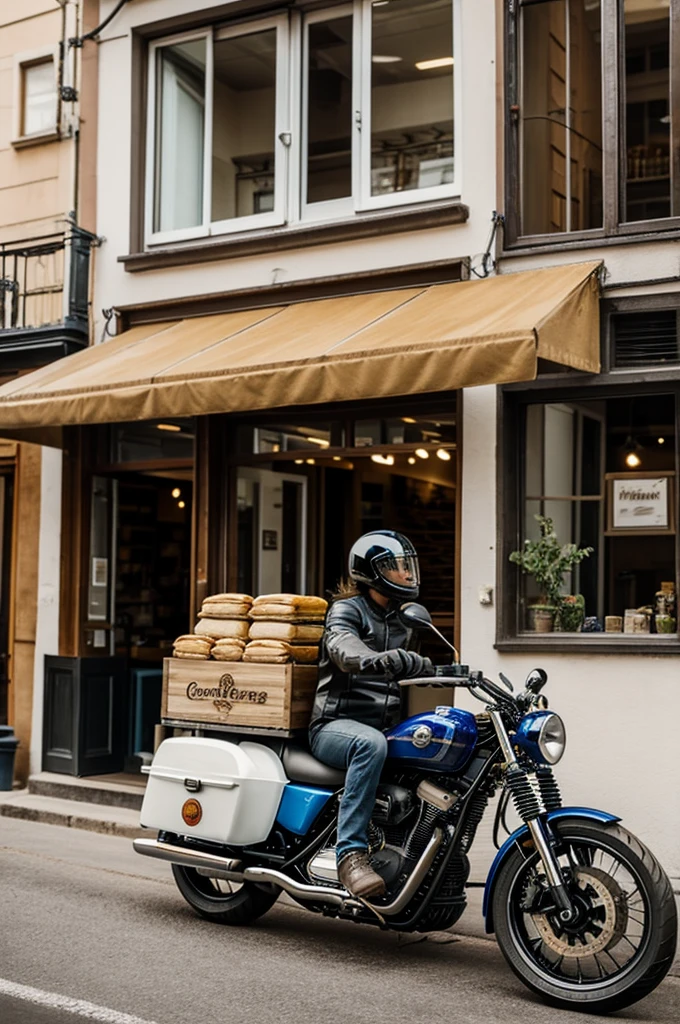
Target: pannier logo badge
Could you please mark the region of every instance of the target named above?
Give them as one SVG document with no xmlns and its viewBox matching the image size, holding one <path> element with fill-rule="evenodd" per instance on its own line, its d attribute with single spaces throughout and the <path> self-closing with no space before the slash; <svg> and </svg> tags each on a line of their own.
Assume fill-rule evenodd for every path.
<svg viewBox="0 0 680 1024">
<path fill-rule="evenodd" d="M 199 801 L 193 798 L 185 800 L 182 809 L 182 817 L 185 824 L 192 827 L 198 825 L 202 817 L 202 807 Z"/>
</svg>

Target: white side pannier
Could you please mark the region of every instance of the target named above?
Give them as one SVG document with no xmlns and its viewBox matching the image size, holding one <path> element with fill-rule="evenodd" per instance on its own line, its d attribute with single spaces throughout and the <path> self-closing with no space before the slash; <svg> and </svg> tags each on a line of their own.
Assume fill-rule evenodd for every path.
<svg viewBox="0 0 680 1024">
<path fill-rule="evenodd" d="M 179 737 L 163 740 L 149 770 L 149 778 L 141 811 L 141 825 L 145 827 L 238 846 L 257 843 L 265 840 L 273 825 L 287 779 L 280 758 L 266 746 L 246 741 L 238 745 L 224 740 L 196 737 Z"/>
</svg>

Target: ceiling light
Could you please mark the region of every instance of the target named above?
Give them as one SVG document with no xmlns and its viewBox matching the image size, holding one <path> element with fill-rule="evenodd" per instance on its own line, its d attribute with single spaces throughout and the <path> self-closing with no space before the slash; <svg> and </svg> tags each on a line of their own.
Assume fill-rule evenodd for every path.
<svg viewBox="0 0 680 1024">
<path fill-rule="evenodd" d="M 436 69 L 444 67 L 451 67 L 454 63 L 454 57 L 443 57 L 441 58 L 421 61 L 414 63 L 417 69 L 422 71 Z"/>
<path fill-rule="evenodd" d="M 450 452 L 443 448 L 438 448 L 436 454 L 438 458 L 444 461 L 451 461 L 451 456 Z"/>
<path fill-rule="evenodd" d="M 663 445 L 665 442 L 665 438 L 663 437 L 659 437 L 657 438 L 657 442 L 659 445 Z"/>
<path fill-rule="evenodd" d="M 333 456 L 333 461 L 341 461 L 341 457 L 337 455 Z"/>
<path fill-rule="evenodd" d="M 309 458 L 305 460 L 307 464 L 314 465 L 315 463 L 315 459 L 313 458 Z"/>
<path fill-rule="evenodd" d="M 624 443 L 623 448 L 625 455 L 624 461 L 628 467 L 633 469 L 638 468 L 641 464 L 641 459 L 642 447 L 629 433 Z"/>
<path fill-rule="evenodd" d="M 309 436 L 305 438 L 309 442 L 317 445 L 321 447 L 325 448 L 329 447 L 330 441 L 317 437 Z"/>
<path fill-rule="evenodd" d="M 304 460 L 302 459 L 295 459 L 294 461 L 296 465 L 302 465 L 304 462 Z"/>
<path fill-rule="evenodd" d="M 417 461 L 415 457 L 411 456 L 407 460 L 409 464 L 412 465 L 416 464 Z"/>
<path fill-rule="evenodd" d="M 426 449 L 422 448 L 415 449 L 415 455 L 421 459 L 425 459 L 429 458 L 429 453 Z"/>
<path fill-rule="evenodd" d="M 181 499 L 178 503 L 178 507 L 181 509 L 185 508 L 185 502 L 182 500 Z"/>
<path fill-rule="evenodd" d="M 172 432 L 181 432 L 181 427 L 175 424 L 165 423 L 157 423 L 157 429 Z"/>
<path fill-rule="evenodd" d="M 391 466 L 394 465 L 395 460 L 393 455 L 385 455 L 375 454 L 371 456 L 371 460 L 376 463 L 383 465 Z"/>
<path fill-rule="evenodd" d="M 176 487 L 174 487 L 171 493 L 173 498 L 177 499 L 181 496 L 181 492 L 180 488 Z"/>
<path fill-rule="evenodd" d="M 381 55 L 377 54 L 372 56 L 371 61 L 375 64 L 390 64 L 400 62 L 404 59 L 400 56 L 394 55 Z"/>
<path fill-rule="evenodd" d="M 409 417 L 402 417 L 402 422 L 409 424 L 414 424 L 417 422 L 415 418 Z"/>
</svg>

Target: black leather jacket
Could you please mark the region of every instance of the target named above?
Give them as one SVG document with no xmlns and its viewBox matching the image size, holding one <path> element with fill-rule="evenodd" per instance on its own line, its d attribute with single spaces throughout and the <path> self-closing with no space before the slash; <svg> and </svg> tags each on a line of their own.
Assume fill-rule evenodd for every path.
<svg viewBox="0 0 680 1024">
<path fill-rule="evenodd" d="M 414 650 L 416 646 L 413 631 L 406 628 L 398 616 L 398 606 L 391 603 L 386 610 L 366 596 L 358 596 L 337 600 L 329 609 L 319 653 L 319 679 L 310 724 L 311 737 L 328 721 L 341 718 L 353 719 L 382 730 L 398 722 L 401 716 L 401 687 L 380 664 L 376 664 L 376 654 L 397 648 Z"/>
</svg>

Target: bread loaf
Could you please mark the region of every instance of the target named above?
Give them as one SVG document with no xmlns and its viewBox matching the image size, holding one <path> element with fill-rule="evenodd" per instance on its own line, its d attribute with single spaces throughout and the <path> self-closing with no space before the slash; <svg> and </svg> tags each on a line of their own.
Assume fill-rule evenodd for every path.
<svg viewBox="0 0 680 1024">
<path fill-rule="evenodd" d="M 325 616 L 325 611 L 307 611 L 295 607 L 282 604 L 275 604 L 263 603 L 259 605 L 253 604 L 250 610 L 250 617 L 254 620 L 266 619 L 272 621 L 303 623 L 323 623 Z"/>
<path fill-rule="evenodd" d="M 254 599 L 251 595 L 239 593 L 220 593 L 222 594 L 209 595 L 203 600 L 203 604 L 222 603 L 241 603 L 252 604 Z"/>
<path fill-rule="evenodd" d="M 210 637 L 193 634 L 187 634 L 179 637 L 174 641 L 173 650 L 174 654 L 190 654 L 208 658 L 214 641 Z"/>
<path fill-rule="evenodd" d="M 204 603 L 198 615 L 199 619 L 204 618 L 245 619 L 248 617 L 251 605 L 245 603 L 226 602 L 220 603 L 216 602 Z"/>
<path fill-rule="evenodd" d="M 294 622 L 263 620 L 252 621 L 249 631 L 250 640 L 263 639 L 275 639 L 293 642 L 301 642 L 319 641 L 323 633 L 323 625 L 315 625 L 301 624 Z"/>
<path fill-rule="evenodd" d="M 173 657 L 175 658 L 187 660 L 209 660 L 209 653 L 201 654 L 191 653 L 187 653 L 180 651 L 175 650 L 173 653 Z"/>
<path fill-rule="evenodd" d="M 195 628 L 195 633 L 206 637 L 210 637 L 214 639 L 229 638 L 236 638 L 245 640 L 248 636 L 249 625 L 247 620 L 238 620 L 215 618 L 201 618 Z"/>
<path fill-rule="evenodd" d="M 245 647 L 245 642 L 236 638 L 226 638 L 216 641 L 211 650 L 211 657 L 216 660 L 221 661 L 241 661 Z"/>
<path fill-rule="evenodd" d="M 243 660 L 249 662 L 274 663 L 284 663 L 291 660 L 291 646 L 284 641 L 266 640 L 254 640 L 247 644 L 243 656 Z"/>
<path fill-rule="evenodd" d="M 328 604 L 324 599 L 316 596 L 310 596 L 282 593 L 278 594 L 261 595 L 253 601 L 253 608 L 265 605 L 284 605 L 288 611 L 307 612 L 314 614 L 325 614 Z"/>
</svg>

